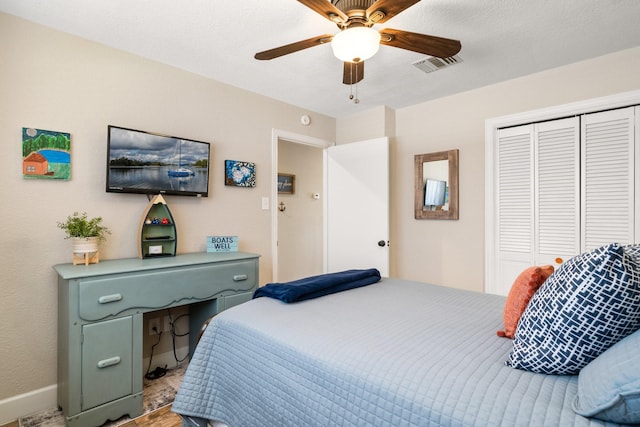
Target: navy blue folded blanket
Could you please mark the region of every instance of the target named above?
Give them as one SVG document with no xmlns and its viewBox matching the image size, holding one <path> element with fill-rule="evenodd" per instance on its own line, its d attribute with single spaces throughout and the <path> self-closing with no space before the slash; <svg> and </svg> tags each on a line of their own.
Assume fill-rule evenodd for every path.
<svg viewBox="0 0 640 427">
<path fill-rule="evenodd" d="M 285 283 L 271 283 L 257 289 L 253 294 L 253 298 L 264 297 L 275 298 L 287 303 L 297 302 L 364 286 L 378 282 L 381 278 L 380 273 L 376 268 L 361 270 L 349 270 L 340 272 L 324 274 L 305 278 Z"/>
</svg>

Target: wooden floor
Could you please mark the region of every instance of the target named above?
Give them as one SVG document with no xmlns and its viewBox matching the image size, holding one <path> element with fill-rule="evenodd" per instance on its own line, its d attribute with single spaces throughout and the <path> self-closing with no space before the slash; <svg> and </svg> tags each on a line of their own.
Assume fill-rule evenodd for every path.
<svg viewBox="0 0 640 427">
<path fill-rule="evenodd" d="M 181 427 L 181 419 L 178 414 L 171 412 L 171 405 L 167 405 L 145 415 L 132 420 L 120 426 L 121 427 Z"/>
<path fill-rule="evenodd" d="M 120 425 L 120 427 L 181 427 L 181 417 L 175 413 L 171 412 L 171 405 L 167 405 L 154 411 Z M 14 421 L 0 426 L 1 427 L 19 427 L 19 421 Z"/>
</svg>

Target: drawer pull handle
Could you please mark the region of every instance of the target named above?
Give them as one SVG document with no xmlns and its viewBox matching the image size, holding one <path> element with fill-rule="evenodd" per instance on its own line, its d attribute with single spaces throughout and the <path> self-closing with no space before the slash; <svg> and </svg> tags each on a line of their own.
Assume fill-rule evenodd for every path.
<svg viewBox="0 0 640 427">
<path fill-rule="evenodd" d="M 242 274 L 238 275 L 234 275 L 233 278 L 234 281 L 243 281 L 248 279 L 248 276 L 245 274 Z"/>
<path fill-rule="evenodd" d="M 98 298 L 98 302 L 101 304 L 105 304 L 122 300 L 122 295 L 118 293 L 119 294 L 115 294 L 102 296 Z"/>
<path fill-rule="evenodd" d="M 99 361 L 97 365 L 98 368 L 105 368 L 109 366 L 115 365 L 120 363 L 121 359 L 119 356 L 115 356 L 110 358 Z"/>
</svg>

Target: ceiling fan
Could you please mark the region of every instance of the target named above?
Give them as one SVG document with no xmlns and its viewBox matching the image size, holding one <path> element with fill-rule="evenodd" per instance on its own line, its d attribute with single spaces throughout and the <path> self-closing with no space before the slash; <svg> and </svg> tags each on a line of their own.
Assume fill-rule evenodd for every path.
<svg viewBox="0 0 640 427">
<path fill-rule="evenodd" d="M 255 60 L 269 60 L 322 44 L 331 43 L 336 56 L 344 62 L 343 73 L 343 83 L 350 85 L 357 83 L 364 78 L 364 61 L 375 54 L 380 44 L 408 50 L 441 58 L 447 58 L 455 55 L 461 50 L 460 41 L 445 38 L 388 28 L 378 31 L 373 30 L 372 25 L 383 23 L 421 0 L 298 0 L 298 1 L 337 25 L 341 32 L 335 35 L 326 34 L 263 51 L 255 54 Z M 342 48 L 352 48 L 354 42 L 345 39 L 356 33 L 355 37 L 367 38 L 365 51 L 345 52 L 337 51 Z"/>
</svg>

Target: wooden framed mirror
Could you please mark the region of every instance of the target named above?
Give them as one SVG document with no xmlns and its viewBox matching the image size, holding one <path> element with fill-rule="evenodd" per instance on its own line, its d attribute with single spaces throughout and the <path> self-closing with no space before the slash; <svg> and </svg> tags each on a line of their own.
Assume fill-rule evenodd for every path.
<svg viewBox="0 0 640 427">
<path fill-rule="evenodd" d="M 458 200 L 459 170 L 458 157 L 459 149 L 425 154 L 414 155 L 415 173 L 415 201 L 414 205 L 415 219 L 440 219 L 457 220 L 459 216 Z"/>
</svg>

